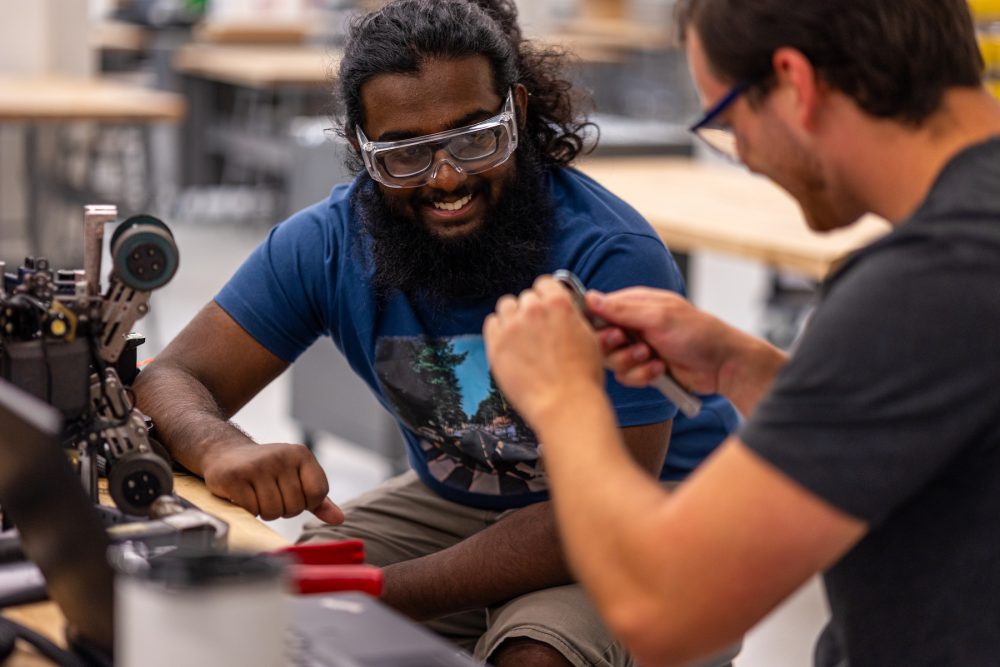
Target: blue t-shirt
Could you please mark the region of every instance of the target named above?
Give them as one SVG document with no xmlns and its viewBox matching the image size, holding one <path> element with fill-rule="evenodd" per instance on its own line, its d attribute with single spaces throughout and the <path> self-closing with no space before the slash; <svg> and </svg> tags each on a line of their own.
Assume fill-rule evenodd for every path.
<svg viewBox="0 0 1000 667">
<path fill-rule="evenodd" d="M 433 308 L 397 292 L 377 303 L 372 284 L 373 269 L 360 223 L 352 210 L 352 194 L 360 180 L 335 187 L 328 200 L 309 207 L 276 226 L 216 297 L 216 302 L 259 343 L 290 364 L 320 336 L 330 335 L 353 369 L 399 422 L 413 468 L 428 486 L 447 499 L 477 507 L 501 509 L 520 507 L 547 499 L 547 485 L 534 434 L 506 402 L 490 376 L 481 333 L 483 322 L 501 295 L 451 301 L 447 309 Z M 587 287 L 610 292 L 638 284 L 683 292 L 683 280 L 674 261 L 656 233 L 637 212 L 589 178 L 574 169 L 558 168 L 549 171 L 549 192 L 554 204 L 552 246 L 543 272 L 564 268 L 573 271 Z M 653 424 L 676 417 L 663 479 L 681 479 L 713 450 L 737 425 L 736 411 L 721 397 L 709 397 L 700 416 L 689 421 L 656 390 L 623 388 L 609 374 L 607 388 L 621 427 Z"/>
</svg>

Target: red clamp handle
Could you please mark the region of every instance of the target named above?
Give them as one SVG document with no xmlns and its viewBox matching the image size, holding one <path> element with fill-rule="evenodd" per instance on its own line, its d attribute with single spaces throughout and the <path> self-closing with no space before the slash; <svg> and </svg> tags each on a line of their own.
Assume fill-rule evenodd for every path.
<svg viewBox="0 0 1000 667">
<path fill-rule="evenodd" d="M 296 593 L 300 595 L 346 591 L 360 591 L 377 598 L 381 595 L 383 587 L 383 574 L 380 568 L 367 565 L 296 565 L 291 568 L 293 586 Z"/>
<path fill-rule="evenodd" d="M 278 555 L 290 556 L 297 563 L 301 565 L 347 565 L 362 564 L 364 560 L 364 543 L 360 540 L 341 540 L 339 541 L 317 542 L 284 547 L 271 553 Z"/>
</svg>

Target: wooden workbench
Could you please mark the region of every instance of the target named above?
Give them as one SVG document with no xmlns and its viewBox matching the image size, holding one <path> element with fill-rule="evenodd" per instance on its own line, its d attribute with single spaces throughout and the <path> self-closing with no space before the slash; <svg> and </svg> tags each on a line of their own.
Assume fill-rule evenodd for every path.
<svg viewBox="0 0 1000 667">
<path fill-rule="evenodd" d="M 175 479 L 175 492 L 195 504 L 202 510 L 227 522 L 229 526 L 228 540 L 230 550 L 258 552 L 276 549 L 286 545 L 288 541 L 262 522 L 241 508 L 211 494 L 200 479 L 186 475 L 177 475 Z M 58 607 L 52 601 L 7 609 L 3 611 L 3 615 L 44 634 L 64 646 L 64 619 Z M 50 666 L 52 663 L 19 644 L 18 651 L 3 665 L 11 667 L 33 667 Z"/>
<path fill-rule="evenodd" d="M 621 52 L 641 50 L 657 51 L 676 47 L 676 42 L 666 25 L 648 25 L 622 19 L 578 17 L 561 25 L 558 29 L 539 36 L 541 40 L 564 44 L 568 47 L 584 50 L 593 49 L 607 49 Z"/>
<path fill-rule="evenodd" d="M 340 54 L 336 49 L 298 45 L 290 46 L 218 44 L 210 43 L 191 43 L 181 47 L 174 53 L 173 66 L 180 73 L 249 88 L 324 87 L 331 84 L 339 62 Z"/>
<path fill-rule="evenodd" d="M 37 135 L 40 127 L 81 122 L 96 123 L 102 128 L 127 126 L 140 128 L 144 151 L 149 151 L 150 128 L 153 124 L 178 122 L 184 117 L 186 106 L 182 96 L 104 79 L 50 75 L 39 77 L 20 77 L 0 76 L 0 123 L 17 123 L 23 125 L 25 212 L 24 235 L 28 240 L 27 254 L 39 254 L 43 251 L 40 201 L 48 189 L 45 184 L 53 182 L 52 174 L 46 172 L 40 167 L 37 152 Z M 151 202 L 155 185 L 147 172 L 146 191 Z M 89 199 L 95 195 L 89 191 L 79 191 L 80 199 Z"/>
<path fill-rule="evenodd" d="M 282 44 L 291 45 L 302 44 L 309 37 L 312 26 L 307 21 L 290 21 L 286 20 L 268 21 L 221 21 L 203 20 L 194 27 L 193 33 L 196 41 L 201 42 L 241 44 Z"/>
<path fill-rule="evenodd" d="M 92 47 L 100 51 L 105 51 L 135 53 L 141 53 L 149 46 L 151 34 L 148 29 L 137 24 L 113 20 L 104 20 L 96 23 L 92 26 L 89 40 Z"/>
<path fill-rule="evenodd" d="M 820 280 L 848 254 L 889 231 L 889 224 L 871 215 L 848 228 L 825 234 L 809 231 L 796 201 L 765 178 L 752 175 L 740 168 L 701 162 L 683 158 L 593 158 L 580 162 L 579 168 L 639 211 L 654 227 L 671 250 L 681 252 L 713 251 L 759 261 L 773 268 L 795 272 Z"/>
<path fill-rule="evenodd" d="M 178 122 L 184 117 L 186 106 L 182 96 L 104 79 L 50 75 L 39 77 L 22 77 L 0 76 L 0 123 L 17 123 L 23 126 L 24 187 L 26 206 L 23 235 L 28 241 L 26 254 L 47 253 L 42 241 L 41 200 L 51 188 L 45 185 L 57 181 L 39 165 L 37 138 L 39 128 L 79 122 L 95 123 L 103 129 L 119 126 L 137 127 L 141 133 L 144 151 L 149 151 L 150 128 L 153 124 Z M 155 186 L 148 173 L 145 189 L 151 202 Z M 85 187 L 76 193 L 82 199 L 90 199 L 95 195 Z"/>
<path fill-rule="evenodd" d="M 95 121 L 105 123 L 131 123 L 176 122 L 183 117 L 185 110 L 184 100 L 178 95 L 120 83 L 104 79 L 60 76 L 50 76 L 29 78 L 0 76 L 0 122 L 48 122 Z"/>
</svg>

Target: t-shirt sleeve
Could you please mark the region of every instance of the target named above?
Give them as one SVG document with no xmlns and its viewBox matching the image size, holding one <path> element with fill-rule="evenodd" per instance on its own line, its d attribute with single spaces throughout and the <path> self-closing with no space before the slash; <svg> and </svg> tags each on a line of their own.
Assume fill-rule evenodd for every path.
<svg viewBox="0 0 1000 667">
<path fill-rule="evenodd" d="M 334 311 L 322 306 L 335 292 L 335 279 L 329 259 L 337 252 L 322 213 L 330 209 L 317 206 L 299 213 L 272 229 L 266 238 L 251 254 L 215 298 L 216 303 L 256 340 L 282 360 L 291 363 L 321 335 L 330 329 L 331 323 L 325 321 L 323 313 Z"/>
<path fill-rule="evenodd" d="M 618 233 L 596 245 L 576 268 L 577 275 L 588 289 L 610 292 L 634 286 L 646 286 L 684 293 L 684 283 L 678 267 L 660 239 L 655 237 L 636 233 Z M 632 389 L 619 384 L 609 372 L 605 386 L 616 410 L 620 426 L 635 426 L 660 422 L 674 418 L 678 409 L 656 389 Z"/>
<path fill-rule="evenodd" d="M 788 365 L 780 373 L 771 392 L 739 434 L 753 451 L 809 490 L 849 514 L 875 525 L 880 522 L 948 467 L 962 450 L 974 445 L 1000 412 L 995 385 L 1000 372 L 996 351 L 1000 348 L 1000 307 L 992 270 L 977 270 L 961 259 L 921 243 L 885 250 L 842 276 L 832 287 L 812 319 Z M 974 312 L 979 321 L 969 321 Z"/>
</svg>

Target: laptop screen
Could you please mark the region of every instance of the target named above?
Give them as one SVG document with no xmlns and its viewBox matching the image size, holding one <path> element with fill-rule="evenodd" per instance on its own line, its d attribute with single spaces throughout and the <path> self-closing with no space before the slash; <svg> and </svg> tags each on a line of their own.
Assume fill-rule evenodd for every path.
<svg viewBox="0 0 1000 667">
<path fill-rule="evenodd" d="M 107 537 L 100 520 L 70 464 L 60 442 L 61 418 L 57 410 L 4 381 L 0 381 L 0 506 L 19 531 L 23 550 L 29 559 L 38 566 L 45 578 L 49 596 L 62 610 L 71 628 L 83 639 L 109 649 L 112 644 L 113 620 L 113 572 L 106 559 Z"/>
</svg>

